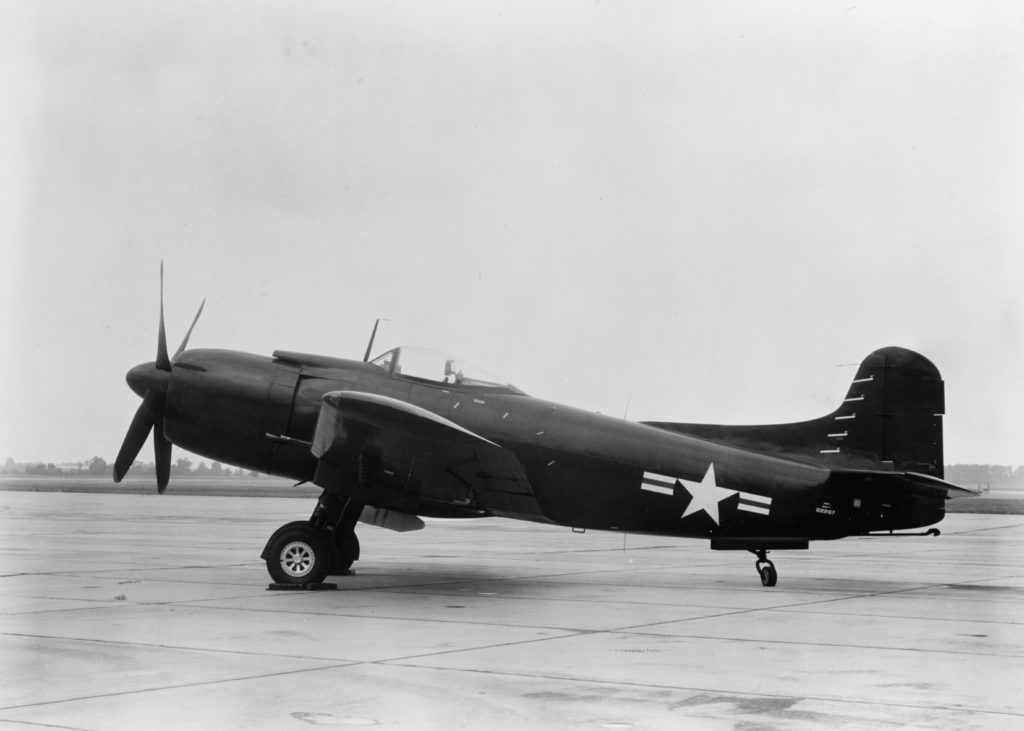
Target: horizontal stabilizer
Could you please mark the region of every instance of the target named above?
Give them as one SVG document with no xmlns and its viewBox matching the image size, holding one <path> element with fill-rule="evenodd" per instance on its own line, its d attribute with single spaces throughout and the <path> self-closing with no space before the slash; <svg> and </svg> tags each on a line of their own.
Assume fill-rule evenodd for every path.
<svg viewBox="0 0 1024 731">
<path fill-rule="evenodd" d="M 890 490 L 896 488 L 897 483 L 905 484 L 914 490 L 929 497 L 946 499 L 969 496 L 978 496 L 980 492 L 947 481 L 930 475 L 912 472 L 898 472 L 875 470 L 845 469 L 833 469 L 829 481 L 834 484 L 855 484 L 861 488 L 874 486 L 881 490 Z"/>
<path fill-rule="evenodd" d="M 977 496 L 981 494 L 981 491 L 957 485 L 942 479 L 929 475 L 912 472 L 908 472 L 905 474 L 914 481 L 935 486 L 936 488 L 945 490 L 947 499 L 956 497 Z"/>
</svg>

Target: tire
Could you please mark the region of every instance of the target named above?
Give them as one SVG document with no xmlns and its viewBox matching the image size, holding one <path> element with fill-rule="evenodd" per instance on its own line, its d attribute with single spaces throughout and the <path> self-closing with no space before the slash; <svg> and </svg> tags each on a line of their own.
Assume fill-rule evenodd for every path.
<svg viewBox="0 0 1024 731">
<path fill-rule="evenodd" d="M 759 571 L 762 585 L 766 587 L 774 587 L 777 583 L 777 572 L 774 566 L 770 564 L 761 567 Z"/>
<path fill-rule="evenodd" d="M 344 533 L 336 543 L 335 548 L 332 565 L 329 573 L 332 575 L 342 575 L 349 571 L 352 565 L 360 557 L 360 546 L 358 538 L 355 532 L 350 530 Z"/>
<path fill-rule="evenodd" d="M 314 528 L 307 523 L 292 523 L 275 533 L 268 544 L 264 554 L 268 571 L 275 582 L 283 584 L 301 584 L 320 583 L 326 577 L 332 556 L 330 548 L 323 532 Z"/>
</svg>

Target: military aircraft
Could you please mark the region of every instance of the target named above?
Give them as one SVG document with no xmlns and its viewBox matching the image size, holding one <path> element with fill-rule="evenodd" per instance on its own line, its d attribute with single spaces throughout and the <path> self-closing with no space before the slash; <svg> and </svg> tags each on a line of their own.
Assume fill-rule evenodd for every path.
<svg viewBox="0 0 1024 731">
<path fill-rule="evenodd" d="M 809 542 L 924 528 L 942 520 L 947 498 L 974 492 L 943 481 L 942 420 L 945 387 L 934 364 L 916 352 L 893 346 L 874 351 L 862 362 L 845 398 L 833 413 L 809 421 L 777 425 L 737 426 L 660 422 L 636 423 L 533 398 L 503 380 L 453 358 L 422 349 L 399 347 L 370 360 L 377 323 L 362 361 L 277 350 L 269 357 L 234 351 L 185 348 L 202 306 L 173 358 L 168 355 L 163 314 L 163 266 L 156 360 L 130 369 L 127 384 L 143 398 L 115 461 L 114 481 L 122 480 L 152 430 L 159 493 L 168 485 L 172 444 L 217 461 L 317 485 L 323 491 L 309 519 L 285 524 L 270 537 L 261 555 L 275 584 L 317 586 L 329 575 L 345 574 L 361 553 L 354 526 L 361 521 L 401 531 L 423 528 L 421 517 L 468 518 L 499 516 L 569 527 L 707 539 L 712 549 L 751 551 L 763 586 L 777 584 L 777 570 L 766 554 L 772 550 L 809 548 Z M 895 535 L 939 535 L 935 530 Z"/>
</svg>

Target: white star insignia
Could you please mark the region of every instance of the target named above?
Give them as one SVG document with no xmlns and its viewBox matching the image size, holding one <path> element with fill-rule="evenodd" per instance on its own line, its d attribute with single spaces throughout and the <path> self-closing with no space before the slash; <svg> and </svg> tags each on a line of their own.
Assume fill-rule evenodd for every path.
<svg viewBox="0 0 1024 731">
<path fill-rule="evenodd" d="M 677 478 L 678 482 L 682 484 L 692 497 L 691 501 L 681 517 L 683 518 L 703 510 L 716 524 L 720 524 L 719 515 L 719 502 L 740 492 L 722 487 L 716 485 L 713 463 L 711 462 L 703 479 L 699 482 Z"/>
</svg>

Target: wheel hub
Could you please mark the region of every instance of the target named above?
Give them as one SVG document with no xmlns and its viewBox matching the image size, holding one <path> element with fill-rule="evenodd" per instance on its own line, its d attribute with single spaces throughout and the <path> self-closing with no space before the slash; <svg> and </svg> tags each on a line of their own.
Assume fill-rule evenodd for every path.
<svg viewBox="0 0 1024 731">
<path fill-rule="evenodd" d="M 313 549 L 308 543 L 301 541 L 294 541 L 285 545 L 280 554 L 280 563 L 282 568 L 287 575 L 294 578 L 302 578 L 310 573 L 315 563 L 315 553 Z"/>
</svg>

